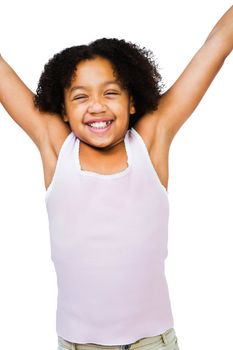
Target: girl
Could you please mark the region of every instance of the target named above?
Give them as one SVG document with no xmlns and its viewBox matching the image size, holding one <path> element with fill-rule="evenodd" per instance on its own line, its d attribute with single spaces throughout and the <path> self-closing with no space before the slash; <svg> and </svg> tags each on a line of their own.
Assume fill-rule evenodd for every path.
<svg viewBox="0 0 233 350">
<path fill-rule="evenodd" d="M 58 349 L 96 349 L 109 346 L 113 349 L 137 349 L 143 348 L 179 350 L 164 269 L 164 262 L 167 255 L 168 221 L 169 207 L 167 192 L 168 184 L 168 152 L 174 136 L 196 107 L 232 49 L 233 45 L 233 6 L 222 17 L 210 33 L 205 42 L 179 78 L 165 94 L 161 92 L 161 78 L 150 52 L 124 40 L 102 38 L 89 44 L 68 48 L 57 54 L 46 64 L 40 79 L 36 96 L 27 88 L 4 59 L 0 58 L 0 101 L 9 114 L 27 133 L 39 149 L 43 163 L 52 257 L 56 269 L 58 285 L 57 318 Z"/>
</svg>

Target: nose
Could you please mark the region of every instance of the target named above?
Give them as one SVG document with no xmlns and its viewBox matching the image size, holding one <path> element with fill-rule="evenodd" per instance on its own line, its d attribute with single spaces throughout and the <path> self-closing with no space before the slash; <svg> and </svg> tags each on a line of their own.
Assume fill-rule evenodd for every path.
<svg viewBox="0 0 233 350">
<path fill-rule="evenodd" d="M 106 105 L 105 105 L 99 101 L 94 101 L 90 103 L 88 107 L 88 112 L 91 113 L 98 113 L 105 112 L 107 108 Z"/>
</svg>

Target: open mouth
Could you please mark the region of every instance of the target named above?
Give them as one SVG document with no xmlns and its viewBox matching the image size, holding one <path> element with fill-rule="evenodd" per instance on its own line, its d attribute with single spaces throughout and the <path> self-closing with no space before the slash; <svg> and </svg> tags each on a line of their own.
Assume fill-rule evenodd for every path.
<svg viewBox="0 0 233 350">
<path fill-rule="evenodd" d="M 110 129 L 113 122 L 113 120 L 108 120 L 110 121 L 102 122 L 97 122 L 89 124 L 86 124 L 90 131 L 91 130 L 93 132 L 98 133 L 102 133 L 108 131 Z"/>
</svg>

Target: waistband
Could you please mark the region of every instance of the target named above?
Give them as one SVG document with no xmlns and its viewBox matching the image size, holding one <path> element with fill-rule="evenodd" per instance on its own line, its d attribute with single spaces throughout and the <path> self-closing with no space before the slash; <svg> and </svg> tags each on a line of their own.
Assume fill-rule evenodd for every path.
<svg viewBox="0 0 233 350">
<path fill-rule="evenodd" d="M 141 347 L 146 345 L 159 344 L 163 345 L 163 344 L 167 345 L 171 343 L 176 339 L 176 336 L 174 328 L 171 328 L 159 335 L 155 336 L 142 338 L 130 344 L 118 345 L 105 345 L 90 343 L 80 344 L 82 343 L 73 343 L 66 340 L 58 336 L 58 344 L 64 348 L 64 349 L 71 350 L 126 350 L 131 350 L 138 349 Z"/>
</svg>

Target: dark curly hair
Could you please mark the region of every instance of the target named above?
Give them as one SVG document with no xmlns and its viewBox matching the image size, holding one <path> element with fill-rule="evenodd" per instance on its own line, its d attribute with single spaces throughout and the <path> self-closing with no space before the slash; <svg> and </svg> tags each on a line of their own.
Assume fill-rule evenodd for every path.
<svg viewBox="0 0 233 350">
<path fill-rule="evenodd" d="M 109 60 L 112 65 L 114 72 L 124 88 L 125 88 L 133 99 L 136 111 L 131 119 L 130 117 L 129 126 L 130 129 L 144 114 L 157 110 L 159 99 L 162 93 L 163 83 L 157 68 L 157 63 L 155 62 L 153 52 L 144 48 L 140 48 L 136 43 L 127 42 L 123 39 L 111 38 L 102 38 L 91 42 L 87 45 L 74 46 L 63 50 L 52 57 L 45 65 L 39 81 L 34 100 L 35 106 L 41 111 L 55 113 L 63 116 L 64 94 L 64 89 L 70 87 L 74 75 L 78 64 L 82 61 L 88 59 L 93 59 L 99 56 Z"/>
</svg>

